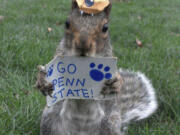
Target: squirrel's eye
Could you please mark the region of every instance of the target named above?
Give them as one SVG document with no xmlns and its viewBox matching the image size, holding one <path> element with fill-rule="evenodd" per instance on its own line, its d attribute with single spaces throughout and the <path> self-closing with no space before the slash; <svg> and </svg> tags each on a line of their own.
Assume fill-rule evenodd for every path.
<svg viewBox="0 0 180 135">
<path fill-rule="evenodd" d="M 108 24 L 107 23 L 105 24 L 104 25 L 102 29 L 102 32 L 105 32 L 103 33 L 107 32 L 108 28 Z"/>
<path fill-rule="evenodd" d="M 67 20 L 65 23 L 65 28 L 68 29 L 70 28 L 70 21 Z"/>
</svg>

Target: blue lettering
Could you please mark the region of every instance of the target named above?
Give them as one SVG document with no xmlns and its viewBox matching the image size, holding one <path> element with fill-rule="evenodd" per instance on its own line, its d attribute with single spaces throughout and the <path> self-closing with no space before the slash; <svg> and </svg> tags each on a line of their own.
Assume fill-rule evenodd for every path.
<svg viewBox="0 0 180 135">
<path fill-rule="evenodd" d="M 77 87 L 79 84 L 83 87 L 84 87 L 86 79 L 85 81 L 85 77 L 82 81 L 79 79 L 77 79 L 76 84 Z"/>
<path fill-rule="evenodd" d="M 67 87 L 69 82 L 70 86 L 73 86 L 74 81 L 74 77 L 71 82 L 69 78 L 68 77 L 66 81 L 66 85 Z"/>
<path fill-rule="evenodd" d="M 73 97 L 74 95 L 74 94 L 70 88 L 67 93 L 67 97 L 71 94 Z"/>
<path fill-rule="evenodd" d="M 67 68 L 68 73 L 70 74 L 74 74 L 76 71 L 76 65 L 72 64 L 69 64 Z"/>
<path fill-rule="evenodd" d="M 64 67 L 60 68 L 60 65 L 65 63 L 61 62 L 59 62 L 57 65 L 57 71 L 60 73 L 65 73 L 65 71 L 66 71 Z"/>
<path fill-rule="evenodd" d="M 82 93 L 85 98 L 89 98 L 88 91 L 87 89 L 82 89 Z"/>
<path fill-rule="evenodd" d="M 59 92 L 58 90 L 58 94 L 62 95 L 61 96 L 61 98 L 63 98 L 63 94 L 62 93 L 65 89 L 66 88 L 62 88 Z"/>
<path fill-rule="evenodd" d="M 63 79 L 65 77 L 59 77 L 58 80 L 58 84 L 59 88 L 63 86 L 64 86 Z"/>
<path fill-rule="evenodd" d="M 52 101 L 52 103 L 56 102 L 57 98 L 56 93 L 51 97 L 55 100 Z"/>
<path fill-rule="evenodd" d="M 76 92 L 77 96 L 80 96 L 79 93 L 80 90 L 78 89 L 73 91 Z"/>
</svg>

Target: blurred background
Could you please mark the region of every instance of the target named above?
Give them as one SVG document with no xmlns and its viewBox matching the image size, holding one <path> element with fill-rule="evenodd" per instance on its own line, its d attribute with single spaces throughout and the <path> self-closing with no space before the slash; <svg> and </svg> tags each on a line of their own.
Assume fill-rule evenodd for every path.
<svg viewBox="0 0 180 135">
<path fill-rule="evenodd" d="M 39 127 L 42 110 L 46 103 L 44 96 L 33 87 L 36 81 L 37 65 L 48 63 L 53 57 L 56 47 L 64 34 L 64 23 L 70 10 L 71 4 L 71 0 L 0 0 L 0 135 L 39 135 Z M 156 90 L 159 106 L 157 112 L 149 118 L 140 122 L 131 124 L 128 130 L 128 135 L 180 135 L 180 0 L 113 0 L 113 5 L 110 20 L 110 27 L 111 41 L 114 48 L 114 52 L 118 59 L 118 67 L 136 71 L 140 71 L 146 74 L 151 80 Z"/>
</svg>

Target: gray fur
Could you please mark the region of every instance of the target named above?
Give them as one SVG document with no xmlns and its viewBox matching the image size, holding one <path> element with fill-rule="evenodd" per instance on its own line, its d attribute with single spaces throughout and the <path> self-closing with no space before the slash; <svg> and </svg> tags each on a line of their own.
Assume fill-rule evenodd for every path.
<svg viewBox="0 0 180 135">
<path fill-rule="evenodd" d="M 105 86 L 104 90 L 113 91 L 109 88 L 113 88 L 117 92 L 113 94 L 111 99 L 105 100 L 82 100 L 68 99 L 61 101 L 57 103 L 53 106 L 49 108 L 45 107 L 42 117 L 41 122 L 41 135 L 122 135 L 124 134 L 128 124 L 133 120 L 139 120 L 147 117 L 153 113 L 156 110 L 157 106 L 154 90 L 149 80 L 141 73 L 137 73 L 125 70 L 120 69 L 118 75 L 120 75 L 122 79 L 122 85 L 114 86 L 119 80 L 117 80 L 110 84 L 112 86 Z M 86 35 L 99 23 L 100 23 L 102 19 L 106 17 L 104 13 L 101 13 L 96 16 L 92 17 L 89 16 L 85 18 L 81 17 L 77 10 L 73 10 L 70 18 L 73 20 L 76 27 L 78 29 Z M 71 42 L 71 37 L 65 36 L 62 40 L 57 48 L 55 55 L 74 55 L 78 53 L 72 53 Z M 110 39 L 109 37 L 103 41 L 104 47 L 100 52 L 95 54 L 95 57 L 109 57 L 113 56 L 112 51 L 112 47 L 110 43 Z M 107 94 L 106 97 L 111 95 Z M 97 40 L 102 40 L 101 38 Z M 81 23 L 81 25 L 77 24 Z"/>
</svg>

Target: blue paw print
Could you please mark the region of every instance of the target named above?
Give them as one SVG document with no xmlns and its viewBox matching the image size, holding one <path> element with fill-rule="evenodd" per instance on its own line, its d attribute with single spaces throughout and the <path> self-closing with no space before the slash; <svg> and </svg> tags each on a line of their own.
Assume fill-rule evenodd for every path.
<svg viewBox="0 0 180 135">
<path fill-rule="evenodd" d="M 47 77 L 50 77 L 53 73 L 53 65 L 51 65 L 48 70 L 47 73 Z"/>
<path fill-rule="evenodd" d="M 98 69 L 93 69 L 96 67 L 95 63 L 91 62 L 93 63 L 90 63 L 90 67 L 91 69 L 89 73 L 90 77 L 95 81 L 101 81 L 105 78 L 106 79 L 111 79 L 112 78 L 112 74 L 110 73 L 104 73 L 102 72 L 106 72 L 110 71 L 110 67 L 108 66 L 107 66 L 103 69 L 103 64 L 99 64 L 98 67 Z M 105 71 L 101 71 L 102 69 Z"/>
</svg>

